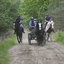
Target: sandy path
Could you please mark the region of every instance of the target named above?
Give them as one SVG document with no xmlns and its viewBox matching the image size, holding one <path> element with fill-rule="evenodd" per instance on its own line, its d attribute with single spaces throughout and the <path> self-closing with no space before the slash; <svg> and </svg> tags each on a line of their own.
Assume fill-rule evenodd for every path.
<svg viewBox="0 0 64 64">
<path fill-rule="evenodd" d="M 47 42 L 46 45 L 42 46 L 38 46 L 36 42 L 37 41 L 32 41 L 33 44 L 31 45 L 28 44 L 28 38 L 27 40 L 28 36 L 28 31 L 26 30 L 24 31 L 26 32 L 23 36 L 23 43 L 21 44 L 16 43 L 18 44 L 16 45 L 10 49 L 9 48 L 10 62 L 9 64 L 64 64 L 64 46 L 61 45 L 57 43 L 53 42 Z"/>
</svg>

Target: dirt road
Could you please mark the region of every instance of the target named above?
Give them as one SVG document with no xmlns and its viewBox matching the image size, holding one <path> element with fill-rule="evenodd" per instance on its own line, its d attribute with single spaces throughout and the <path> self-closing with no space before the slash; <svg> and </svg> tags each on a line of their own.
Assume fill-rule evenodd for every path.
<svg viewBox="0 0 64 64">
<path fill-rule="evenodd" d="M 28 36 L 28 32 L 26 29 L 25 33 L 26 32 L 23 36 L 23 43 L 21 44 L 16 43 L 18 44 L 16 45 L 10 49 L 9 48 L 10 62 L 9 64 L 64 64 L 64 46 L 61 45 L 57 43 L 53 42 L 47 42 L 46 45 L 42 46 L 38 46 L 36 41 L 32 41 L 32 45 L 29 45 L 28 42 L 28 38 L 27 40 Z"/>
</svg>

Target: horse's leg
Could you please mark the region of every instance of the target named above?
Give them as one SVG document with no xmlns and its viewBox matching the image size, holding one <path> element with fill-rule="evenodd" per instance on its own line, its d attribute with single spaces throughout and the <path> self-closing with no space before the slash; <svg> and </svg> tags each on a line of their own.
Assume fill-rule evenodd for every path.
<svg viewBox="0 0 64 64">
<path fill-rule="evenodd" d="M 47 32 L 45 36 L 45 37 L 47 41 L 48 34 Z"/>
<path fill-rule="evenodd" d="M 50 41 L 52 41 L 52 33 L 50 33 Z"/>
<path fill-rule="evenodd" d="M 19 32 L 17 32 L 17 39 L 18 43 L 20 43 L 19 34 Z"/>
<path fill-rule="evenodd" d="M 21 43 L 22 41 L 22 32 L 21 34 Z"/>
<path fill-rule="evenodd" d="M 20 43 L 22 43 L 22 37 L 20 35 Z"/>
<path fill-rule="evenodd" d="M 17 38 L 18 43 L 19 41 L 18 34 L 16 34 Z"/>
<path fill-rule="evenodd" d="M 37 44 L 40 45 L 38 36 L 37 39 Z"/>
<path fill-rule="evenodd" d="M 51 34 L 48 33 L 47 38 L 47 42 L 49 38 L 49 36 Z"/>
<path fill-rule="evenodd" d="M 19 43 L 21 43 L 21 38 L 19 33 Z"/>
<path fill-rule="evenodd" d="M 47 40 L 47 34 L 46 31 L 44 35 L 46 40 Z"/>
<path fill-rule="evenodd" d="M 18 41 L 18 34 L 16 34 L 17 38 Z"/>
<path fill-rule="evenodd" d="M 22 32 L 19 36 L 20 42 L 21 44 L 22 42 Z"/>
</svg>

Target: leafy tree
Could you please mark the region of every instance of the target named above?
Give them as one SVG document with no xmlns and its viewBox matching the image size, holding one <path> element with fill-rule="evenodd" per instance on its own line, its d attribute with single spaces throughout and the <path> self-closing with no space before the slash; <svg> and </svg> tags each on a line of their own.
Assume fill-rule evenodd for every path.
<svg viewBox="0 0 64 64">
<path fill-rule="evenodd" d="M 13 20 L 14 22 L 15 20 L 15 19 L 18 14 L 19 5 L 21 4 L 20 0 L 0 0 L 0 31 L 4 31 L 7 30 L 7 29 L 12 27 Z"/>
<path fill-rule="evenodd" d="M 24 15 L 34 16 L 35 17 L 39 17 L 42 11 L 43 10 L 47 10 L 48 6 L 50 2 L 50 0 L 24 0 L 22 4 L 21 3 L 21 7 L 24 8 L 22 10 L 24 11 Z"/>
</svg>

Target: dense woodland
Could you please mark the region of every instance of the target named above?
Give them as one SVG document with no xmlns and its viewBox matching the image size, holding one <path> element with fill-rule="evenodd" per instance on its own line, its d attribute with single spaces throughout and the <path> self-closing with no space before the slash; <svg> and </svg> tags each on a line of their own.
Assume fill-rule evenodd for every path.
<svg viewBox="0 0 64 64">
<path fill-rule="evenodd" d="M 28 26 L 29 21 L 30 21 L 32 16 L 37 19 L 42 19 L 42 23 L 44 23 L 46 13 L 50 13 L 49 14 L 54 22 L 55 22 L 55 28 L 57 29 L 64 30 L 63 28 L 64 26 L 63 22 L 64 20 L 63 11 L 64 13 L 64 6 L 63 8 L 64 4 L 64 0 L 0 0 L 0 32 L 2 32 L 12 28 L 13 24 L 13 20 L 14 22 L 15 20 L 19 14 L 22 20 L 23 25 L 26 26 L 27 25 Z"/>
</svg>

